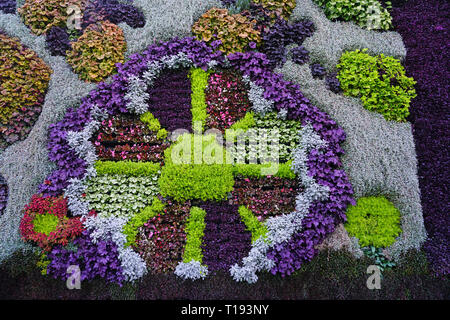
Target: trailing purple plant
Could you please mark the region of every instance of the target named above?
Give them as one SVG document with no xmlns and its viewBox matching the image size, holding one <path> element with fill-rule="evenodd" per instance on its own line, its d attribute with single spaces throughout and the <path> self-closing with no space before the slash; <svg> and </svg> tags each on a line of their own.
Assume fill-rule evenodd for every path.
<svg viewBox="0 0 450 320">
<path fill-rule="evenodd" d="M 81 272 L 80 281 L 91 280 L 98 277 L 103 278 L 109 282 L 117 283 L 121 286 L 124 279 L 123 271 L 118 256 L 117 245 L 112 241 L 103 241 L 99 240 L 95 243 L 92 242 L 89 231 L 84 231 L 81 237 L 74 240 L 73 244 L 65 247 L 59 246 L 55 246 L 47 256 L 50 262 L 47 268 L 47 274 L 52 276 L 56 279 L 61 279 L 66 280 L 70 276 L 67 272 L 69 266 L 74 265 L 79 267 Z"/>
<path fill-rule="evenodd" d="M 341 90 L 339 79 L 337 77 L 337 73 L 335 72 L 334 72 L 327 74 L 327 75 L 325 79 L 326 83 L 328 89 L 335 93 L 339 93 L 342 92 L 342 88 Z"/>
<path fill-rule="evenodd" d="M 0 3 L 0 11 L 6 14 L 15 14 L 16 10 L 16 0 L 2 0 Z"/>
<path fill-rule="evenodd" d="M 107 20 L 114 24 L 118 24 L 124 22 L 133 28 L 142 28 L 145 24 L 145 17 L 142 12 L 132 5 L 132 1 L 128 4 L 121 3 L 117 0 L 90 0 L 85 9 L 83 19 L 83 26 L 86 27 L 90 24 L 102 20 Z"/>
<path fill-rule="evenodd" d="M 8 197 L 8 186 L 6 181 L 0 174 L 0 217 L 4 212 L 4 211 L 6 208 Z"/>
<path fill-rule="evenodd" d="M 51 53 L 51 55 L 58 56 L 66 56 L 66 51 L 71 49 L 69 34 L 67 31 L 67 29 L 56 26 L 53 26 L 46 34 L 46 42 L 47 46 Z"/>
<path fill-rule="evenodd" d="M 309 51 L 305 48 L 302 46 L 298 46 L 290 50 L 292 61 L 295 63 L 301 65 L 309 61 Z"/>
<path fill-rule="evenodd" d="M 310 64 L 311 73 L 313 77 L 314 78 L 318 78 L 322 79 L 326 74 L 326 71 L 324 67 L 319 64 L 312 64 L 311 66 Z"/>
</svg>

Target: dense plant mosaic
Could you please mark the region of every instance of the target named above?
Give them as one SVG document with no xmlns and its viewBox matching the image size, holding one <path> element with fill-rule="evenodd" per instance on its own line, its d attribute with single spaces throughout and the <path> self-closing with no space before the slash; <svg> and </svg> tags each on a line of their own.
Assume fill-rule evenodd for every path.
<svg viewBox="0 0 450 320">
<path fill-rule="evenodd" d="M 310 94 L 312 87 L 340 103 L 354 101 L 374 123 L 364 122 L 370 132 L 381 121 L 396 129 L 407 121 L 416 97 L 416 82 L 402 66 L 402 55 L 389 56 L 361 45 L 371 36 L 386 34 L 369 29 L 387 30 L 392 28 L 391 7 L 374 0 L 357 2 L 307 0 L 306 15 L 294 0 L 224 0 L 224 8 L 207 5 L 203 14 L 193 15 L 189 30 L 179 38 L 161 36 L 150 29 L 159 22 L 149 20 L 151 10 L 141 1 L 100 0 L 26 1 L 16 12 L 28 28 L 54 57 L 44 58 L 53 67 L 63 61 L 82 81 L 98 83 L 82 98 L 73 100 L 49 123 L 47 140 L 48 160 L 54 163 L 38 178 L 42 182 L 21 213 L 19 234 L 37 253 L 42 274 L 66 281 L 71 267 L 80 268 L 82 281 L 100 278 L 120 285 L 140 279 L 147 275 L 173 274 L 180 279 L 198 280 L 227 272 L 235 281 L 254 283 L 265 273 L 287 276 L 306 266 L 339 230 L 350 236 L 348 249 L 363 253 L 383 270 L 396 267 L 388 248 L 409 242 L 412 226 L 419 228 L 420 209 L 411 216 L 404 215 L 406 205 L 397 193 L 415 188 L 403 186 L 382 192 L 369 181 L 375 174 L 367 171 L 367 188 L 357 187 L 355 194 L 346 171 L 357 158 L 343 161 L 346 133 L 335 121 L 324 111 L 322 99 Z M 6 62 L 1 73 L 3 102 L 0 106 L 1 133 L 0 148 L 24 139 L 39 116 L 52 71 L 35 53 L 0 31 L 1 60 Z M 340 40 L 333 63 L 317 44 L 327 23 L 367 35 L 363 40 Z M 427 244 L 428 255 L 440 265 L 436 271 L 446 274 L 446 255 L 437 249 L 445 246 L 445 232 L 434 226 L 433 237 Z M 9 197 L 6 182 L 0 175 L 0 217 Z M 406 160 L 407 171 L 415 168 L 414 156 Z M 11 13 L 12 4 L 0 5 L 0 11 Z M 134 28 L 144 28 L 140 40 L 133 32 Z M 353 21 L 360 27 L 328 21 Z M 145 51 L 133 53 L 144 42 Z M 383 117 L 365 111 L 362 107 L 380 113 Z M 351 128 L 352 142 L 359 137 Z M 150 35 L 158 35 L 151 41 L 142 40 Z M 408 246 L 417 248 L 420 239 Z M 13 90 L 18 82 L 23 91 Z M 417 87 L 419 97 L 425 88 Z"/>
</svg>

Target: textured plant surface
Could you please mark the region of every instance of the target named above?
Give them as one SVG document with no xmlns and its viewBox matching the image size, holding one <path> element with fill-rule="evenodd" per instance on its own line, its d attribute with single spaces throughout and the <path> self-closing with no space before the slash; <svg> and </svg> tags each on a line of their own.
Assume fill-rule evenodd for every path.
<svg viewBox="0 0 450 320">
<path fill-rule="evenodd" d="M 42 104 L 48 87 L 52 71 L 36 53 L 22 45 L 17 38 L 11 38 L 0 32 L 0 90 L 1 94 L 0 101 L 0 150 L 15 142 L 24 139 L 30 131 L 33 124 L 37 119 L 42 108 Z"/>
<path fill-rule="evenodd" d="M 279 291 L 264 271 L 288 275 L 299 269 L 294 276 L 284 280 L 283 288 L 309 267 L 312 273 L 321 274 L 316 267 L 325 263 L 322 256 L 306 265 L 317 253 L 317 245 L 345 219 L 344 211 L 353 192 L 342 169 L 347 171 L 358 196 L 386 194 L 400 210 L 399 219 L 403 232 L 387 250 L 376 249 L 369 263 L 390 267 L 392 256 L 398 264 L 400 253 L 420 246 L 424 239 L 420 204 L 418 200 L 415 157 L 410 124 L 394 125 L 360 107 L 359 102 L 335 94 L 341 90 L 335 66 L 343 51 L 367 47 L 372 55 L 383 53 L 403 60 L 406 52 L 396 33 L 374 33 L 349 24 L 328 21 L 308 0 L 299 0 L 291 14 L 291 22 L 286 22 L 269 0 L 265 7 L 241 1 L 225 3 L 234 6 L 229 11 L 257 21 L 252 27 L 261 33 L 262 44 L 250 42 L 246 49 L 266 51 L 268 60 L 256 53 L 231 55 L 224 64 L 220 53 L 213 54 L 221 42 L 212 42 L 212 50 L 185 39 L 172 41 L 138 55 L 128 56 L 133 61 L 126 65 L 117 64 L 119 73 L 82 99 L 92 87 L 78 83 L 70 71 L 44 49 L 43 40 L 30 37 L 27 30 L 19 28 L 15 17 L 0 15 L 0 27 L 10 34 L 20 30 L 24 43 L 31 46 L 57 72 L 43 109 L 43 116 L 32 136 L 23 143 L 31 148 L 21 155 L 17 147 L 8 148 L 0 161 L 0 172 L 5 173 L 12 192 L 1 225 L 2 235 L 9 239 L 1 244 L 0 260 L 16 247 L 14 234 L 14 212 L 21 209 L 40 181 L 45 181 L 39 188 L 47 196 L 66 195 L 69 202 L 68 216 L 84 214 L 83 222 L 89 231 L 63 247 L 53 247 L 54 255 L 37 252 L 39 272 L 63 279 L 67 278 L 66 268 L 72 263 L 80 265 L 84 280 L 91 280 L 93 285 L 100 284 L 95 278 L 102 277 L 119 284 L 145 276 L 140 284 L 125 285 L 124 291 L 110 285 L 100 296 L 128 294 L 132 297 L 150 297 L 146 284 L 149 278 L 152 287 L 165 287 L 152 297 L 193 298 L 233 295 L 245 297 L 261 295 L 228 286 L 232 279 L 221 272 L 230 272 L 234 280 L 256 281 L 254 270 L 258 270 L 259 285 L 268 297 L 292 297 L 297 295 Z M 180 127 L 197 133 L 214 126 L 223 132 L 227 127 L 244 129 L 284 127 L 290 120 L 294 125 L 281 136 L 284 161 L 275 176 L 263 177 L 260 173 L 263 165 L 217 166 L 203 180 L 213 179 L 204 185 L 200 182 L 192 204 L 189 195 L 171 201 L 170 196 L 153 198 L 158 192 L 157 180 L 161 166 L 171 168 L 174 182 L 180 174 L 164 154 L 172 141 L 171 131 Z M 119 0 L 91 1 L 91 12 L 83 21 L 83 28 L 100 23 L 108 14 L 110 22 L 122 24 L 129 54 L 143 49 L 155 40 L 187 35 L 197 17 L 219 1 L 189 1 L 183 2 L 134 0 L 128 7 Z M 202 93 L 211 74 L 221 74 L 231 66 L 240 71 L 235 93 L 225 90 L 214 98 Z M 64 55 L 69 40 L 75 41 L 80 35 L 56 26 L 46 32 L 47 48 L 55 55 Z M 429 243 L 428 254 L 437 272 L 445 275 L 445 233 L 436 233 Z M 196 232 L 193 259 L 184 259 L 190 235 L 184 229 L 194 211 L 199 213 L 197 221 L 203 232 Z M 173 272 L 180 278 L 202 279 L 219 290 L 213 295 L 202 292 L 203 283 L 195 282 L 196 294 L 169 274 L 159 279 L 157 273 Z M 219 197 L 223 202 L 209 201 L 204 190 L 223 186 L 214 177 L 224 173 L 234 190 Z M 56 225 L 52 215 L 42 214 L 33 220 L 33 230 L 47 236 Z M 313 107 L 311 102 L 331 115 L 347 132 L 346 154 L 341 165 L 343 132 Z M 292 52 L 286 55 L 288 44 L 303 45 L 313 66 L 301 65 L 306 58 L 296 59 Z M 129 212 L 117 216 L 105 214 L 107 206 L 120 199 Z M 350 295 L 342 291 L 331 293 L 328 285 L 325 290 L 313 293 L 325 296 L 365 296 L 356 287 Z M 288 84 L 268 71 L 275 66 L 281 66 L 287 80 L 299 82 L 300 86 Z M 383 272 L 383 282 L 411 274 L 403 265 L 394 278 L 389 268 Z M 80 88 L 77 94 L 57 94 L 64 77 L 70 79 L 65 90 Z M 295 210 L 301 212 L 299 229 L 291 228 L 285 216 L 294 217 Z M 98 196 L 100 214 L 89 210 L 90 195 Z M 201 164 L 196 171 L 190 169 L 180 175 L 199 178 L 205 168 Z M 88 180 L 102 182 L 96 191 L 84 189 Z M 30 166 L 10 163 L 14 159 L 29 158 Z M 400 298 L 412 297 L 403 280 Z M 24 185 L 26 171 L 33 174 L 33 186 Z M 49 158 L 57 167 L 44 160 L 48 155 L 41 152 L 48 139 Z M 431 295 L 412 290 L 414 297 Z M 242 109 L 236 102 L 248 98 Z M 11 279 L 4 275 L 5 289 Z M 333 254 L 332 263 L 342 257 Z M 420 257 L 412 262 L 424 265 Z M 206 109 L 215 98 L 214 108 Z M 155 65 L 154 74 L 146 70 Z M 48 136 L 45 127 L 52 123 Z M 135 182 L 148 187 L 136 188 Z M 219 72 L 210 69 L 219 64 Z M 260 259 L 265 256 L 275 264 Z M 242 204 L 253 206 L 252 212 Z M 227 86 L 225 81 L 215 89 Z M 192 186 L 192 181 L 186 180 L 184 184 Z M 206 125 L 213 118 L 215 125 Z M 115 189 L 122 191 L 116 198 Z M 325 68 L 313 68 L 318 63 Z M 344 276 L 353 278 L 351 271 Z M 439 25 L 437 31 L 446 30 Z M 303 298 L 309 295 L 304 289 Z"/>
<path fill-rule="evenodd" d="M 337 20 L 350 21 L 354 22 L 363 28 L 371 30 L 372 29 L 388 30 L 392 28 L 392 18 L 389 12 L 379 1 L 375 0 L 315 0 L 313 1 L 323 8 L 326 16 L 331 20 Z"/>
<path fill-rule="evenodd" d="M 79 74 L 81 79 L 89 81 L 98 82 L 103 80 L 116 71 L 116 63 L 124 63 L 124 56 L 126 49 L 126 44 L 123 32 L 119 27 L 108 22 L 100 22 L 102 23 L 89 25 L 81 36 L 72 44 L 72 48 L 67 54 L 67 60 L 77 74 Z"/>
<path fill-rule="evenodd" d="M 409 114 L 409 108 L 411 100 L 417 96 L 414 87 L 415 82 L 414 79 L 405 75 L 405 70 L 399 61 L 392 57 L 387 57 L 382 54 L 376 57 L 367 54 L 367 49 L 343 53 L 343 54 L 337 67 L 339 71 L 337 76 L 344 94 L 355 97 L 360 97 L 364 106 L 369 110 L 381 113 L 387 120 L 404 121 Z"/>
<path fill-rule="evenodd" d="M 350 235 L 358 238 L 361 247 L 371 246 L 380 247 L 386 247 L 392 244 L 401 231 L 399 226 L 400 218 L 400 212 L 386 198 L 380 197 L 365 197 L 358 199 L 356 206 L 350 206 L 347 211 L 347 221 L 345 226 Z"/>
<path fill-rule="evenodd" d="M 227 9 L 223 9 L 213 8 L 207 12 L 193 25 L 192 30 L 193 34 L 200 40 L 204 41 L 209 44 L 217 46 L 217 48 L 227 54 L 237 52 L 241 52 L 249 48 L 252 43 L 255 44 L 260 42 L 260 32 L 254 29 L 254 22 L 239 14 L 230 15 Z"/>
</svg>

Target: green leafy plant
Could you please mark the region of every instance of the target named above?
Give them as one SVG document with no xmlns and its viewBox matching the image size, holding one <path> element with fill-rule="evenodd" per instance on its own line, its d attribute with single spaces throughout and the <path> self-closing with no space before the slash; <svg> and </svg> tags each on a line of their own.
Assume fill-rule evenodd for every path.
<svg viewBox="0 0 450 320">
<path fill-rule="evenodd" d="M 233 174 L 234 176 L 251 177 L 255 177 L 260 178 L 264 176 L 263 174 L 264 168 L 269 168 L 274 165 L 271 163 L 263 164 L 235 164 L 232 168 Z M 278 163 L 278 169 L 275 175 L 277 177 L 289 179 L 295 179 L 296 177 L 295 173 L 291 169 L 292 162 L 291 160 L 285 163 Z"/>
<path fill-rule="evenodd" d="M 167 137 L 168 133 L 166 129 L 162 128 L 158 119 L 154 117 L 154 115 L 150 112 L 146 112 L 140 116 L 140 120 L 146 124 L 150 130 L 157 133 L 157 138 L 160 139 L 164 139 Z"/>
<path fill-rule="evenodd" d="M 265 238 L 268 231 L 266 226 L 261 223 L 253 213 L 253 212 L 244 206 L 240 206 L 238 210 L 239 213 L 242 219 L 242 220 L 246 226 L 246 230 L 250 231 L 252 235 L 252 242 L 256 241 L 257 240 L 262 237 Z"/>
<path fill-rule="evenodd" d="M 349 234 L 359 239 L 359 243 L 361 247 L 371 246 L 380 247 L 387 247 L 394 243 L 395 239 L 401 232 L 400 223 L 400 211 L 389 201 L 383 197 L 363 197 L 358 199 L 356 206 L 349 206 L 347 210 L 347 221 L 345 227 Z"/>
<path fill-rule="evenodd" d="M 416 95 L 414 87 L 416 83 L 413 79 L 405 75 L 405 71 L 399 60 L 382 54 L 376 56 L 372 56 L 367 53 L 367 49 L 344 52 L 340 59 L 340 63 L 337 65 L 338 71 L 338 77 L 342 89 L 345 95 L 356 97 L 360 97 L 364 107 L 371 111 L 375 111 L 382 114 L 386 120 L 405 121 L 409 113 L 410 102 Z"/>
<path fill-rule="evenodd" d="M 85 30 L 82 36 L 79 37 L 77 41 L 72 43 L 72 49 L 67 51 L 67 60 L 74 70 L 83 80 L 95 82 L 99 82 L 105 79 L 116 71 L 116 63 L 124 63 L 124 56 L 126 49 L 126 43 L 122 29 L 116 25 L 106 21 L 89 25 Z"/>
<path fill-rule="evenodd" d="M 190 211 L 190 215 L 187 221 L 186 230 L 185 228 L 186 236 L 186 243 L 183 255 L 183 262 L 187 263 L 193 260 L 201 263 L 203 258 L 202 251 L 202 241 L 206 224 L 204 220 L 207 213 L 202 209 L 197 207 L 192 207 Z"/>
<path fill-rule="evenodd" d="M 261 41 L 260 32 L 254 28 L 256 21 L 250 20 L 246 17 L 239 14 L 230 15 L 227 9 L 212 8 L 201 16 L 199 20 L 193 25 L 192 30 L 195 37 L 199 40 L 211 44 L 215 41 L 220 40 L 221 44 L 217 48 L 227 54 L 238 52 L 244 52 L 251 42 L 258 43 Z"/>
<path fill-rule="evenodd" d="M 47 32 L 49 30 L 54 26 L 65 27 L 68 19 L 67 8 L 72 5 L 78 7 L 82 12 L 88 0 L 25 0 L 24 5 L 18 9 L 18 12 L 21 16 L 24 22 L 37 36 Z"/>
<path fill-rule="evenodd" d="M 371 30 L 372 29 L 389 30 L 392 26 L 392 18 L 388 10 L 390 7 L 390 2 L 386 2 L 386 8 L 384 8 L 378 0 L 315 0 L 313 1 L 322 7 L 327 18 L 331 20 L 341 20 L 354 22 L 363 28 Z"/>
<path fill-rule="evenodd" d="M 27 112 L 27 109 L 43 101 L 44 95 L 48 87 L 52 70 L 46 65 L 44 61 L 37 56 L 35 52 L 23 46 L 17 38 L 11 38 L 1 33 L 0 34 L 0 122 L 6 125 L 14 112 L 19 111 Z"/>
<path fill-rule="evenodd" d="M 142 226 L 151 218 L 164 213 L 165 204 L 161 200 L 156 197 L 154 197 L 150 206 L 148 206 L 143 209 L 137 214 L 132 217 L 124 226 L 122 230 L 126 237 L 127 241 L 124 246 L 129 246 L 136 243 L 136 238 L 138 234 L 138 229 Z"/>
<path fill-rule="evenodd" d="M 206 109 L 207 107 L 205 99 L 205 93 L 204 91 L 208 84 L 208 78 L 211 71 L 205 71 L 200 68 L 193 68 L 190 72 L 189 76 L 191 80 L 191 90 L 192 92 L 191 97 L 191 101 L 192 109 L 191 107 L 193 127 L 196 128 L 196 122 L 201 122 L 202 126 L 201 128 L 201 132 L 196 132 L 199 133 L 203 132 L 205 124 L 206 119 L 208 115 Z"/>
<path fill-rule="evenodd" d="M 383 251 L 381 248 L 377 248 L 373 246 L 369 246 L 369 247 L 362 248 L 362 249 L 366 256 L 374 260 L 376 266 L 377 265 L 380 269 L 380 271 L 384 271 L 385 269 L 392 268 L 396 266 L 396 263 L 387 259 L 383 253 Z"/>
<path fill-rule="evenodd" d="M 158 163 L 145 162 L 123 161 L 96 161 L 95 166 L 96 171 L 98 176 L 109 175 L 122 175 L 138 177 L 139 176 L 151 176 L 159 174 L 160 170 L 160 164 Z"/>
<path fill-rule="evenodd" d="M 255 126 L 256 124 L 253 112 L 247 112 L 244 117 L 233 124 L 230 128 L 230 129 L 234 130 L 238 130 L 240 129 L 244 131 L 246 131 L 250 128 Z"/>
<path fill-rule="evenodd" d="M 33 219 L 34 231 L 39 233 L 43 233 L 48 236 L 52 231 L 56 230 L 57 226 L 58 226 L 59 220 L 57 216 L 49 214 L 42 214 L 40 215 L 35 215 L 37 216 Z"/>
<path fill-rule="evenodd" d="M 261 5 L 266 9 L 273 12 L 273 17 L 278 16 L 280 16 L 286 20 L 287 20 L 293 11 L 296 5 L 296 0 L 253 0 L 254 3 L 257 4 Z"/>
</svg>

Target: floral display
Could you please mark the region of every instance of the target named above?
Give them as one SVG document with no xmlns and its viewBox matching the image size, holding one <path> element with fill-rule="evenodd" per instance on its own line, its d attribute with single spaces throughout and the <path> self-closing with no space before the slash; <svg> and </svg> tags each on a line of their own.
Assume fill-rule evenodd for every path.
<svg viewBox="0 0 450 320">
<path fill-rule="evenodd" d="M 183 1 L 103 0 L 4 0 L 0 7 L 0 219 L 0 298 L 13 293 L 23 298 L 51 295 L 61 299 L 85 296 L 112 299 L 200 299 L 227 298 L 292 299 L 324 296 L 338 298 L 443 298 L 448 282 L 448 241 L 446 148 L 448 144 L 446 42 L 448 4 L 442 0 L 419 1 L 347 0 L 190 0 Z"/>
</svg>

